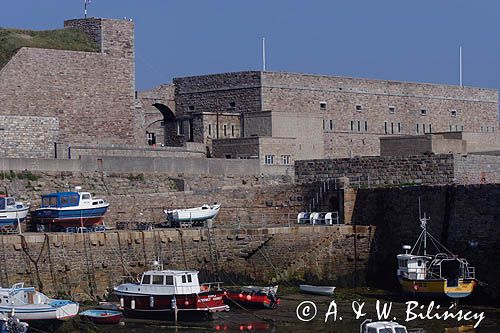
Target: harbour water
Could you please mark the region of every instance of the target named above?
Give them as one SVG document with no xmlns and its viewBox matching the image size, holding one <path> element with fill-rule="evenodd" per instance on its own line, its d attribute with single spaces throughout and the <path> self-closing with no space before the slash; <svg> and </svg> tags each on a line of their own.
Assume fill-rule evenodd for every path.
<svg viewBox="0 0 500 333">
<path fill-rule="evenodd" d="M 170 322 L 158 322 L 134 320 L 126 320 L 118 326 L 95 326 L 89 323 L 79 323 L 72 332 L 135 332 L 139 333 L 152 332 L 297 332 L 301 333 L 310 332 L 334 332 L 338 333 L 359 332 L 360 324 L 366 319 L 370 318 L 377 322 L 376 300 L 381 304 L 392 304 L 390 315 L 387 320 L 394 320 L 408 328 L 409 332 L 428 333 L 474 332 L 487 333 L 500 332 L 500 309 L 489 307 L 474 306 L 465 304 L 449 309 L 451 303 L 444 300 L 440 303 L 435 303 L 440 306 L 440 311 L 431 310 L 431 314 L 442 313 L 446 310 L 455 313 L 462 310 L 462 313 L 483 314 L 484 318 L 476 329 L 472 328 L 478 320 L 439 319 L 418 319 L 407 321 L 407 302 L 396 295 L 391 295 L 366 289 L 342 291 L 332 297 L 301 294 L 297 292 L 286 292 L 281 298 L 281 303 L 277 310 L 238 308 L 234 305 L 229 312 L 217 314 L 214 320 L 209 322 L 181 323 L 176 326 Z M 297 306 L 305 301 L 313 302 L 317 309 L 315 318 L 310 321 L 302 321 L 297 318 Z M 337 307 L 336 321 L 333 314 L 328 316 L 328 320 L 325 324 L 325 316 L 333 301 Z M 361 311 L 364 315 L 356 320 L 352 302 L 357 302 L 355 308 L 359 310 L 359 306 L 364 303 Z M 419 308 L 422 315 L 427 313 L 429 303 L 420 302 Z"/>
</svg>

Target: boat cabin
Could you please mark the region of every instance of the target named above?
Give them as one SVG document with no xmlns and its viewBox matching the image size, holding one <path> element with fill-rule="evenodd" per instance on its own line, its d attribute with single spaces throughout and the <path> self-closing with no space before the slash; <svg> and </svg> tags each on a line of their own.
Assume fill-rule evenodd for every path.
<svg viewBox="0 0 500 333">
<path fill-rule="evenodd" d="M 201 290 L 198 277 L 198 271 L 168 270 L 152 270 L 143 273 L 139 286 L 141 291 L 156 292 L 171 294 L 195 294 L 200 293 Z"/>
<path fill-rule="evenodd" d="M 23 208 L 23 205 L 20 203 L 16 203 L 15 198 L 12 197 L 0 196 L 0 210 L 4 210 L 19 209 Z"/>
<path fill-rule="evenodd" d="M 363 333 L 407 333 L 407 331 L 406 327 L 401 325 L 396 322 L 391 322 L 381 321 L 379 322 L 367 323 L 361 331 Z"/>
<path fill-rule="evenodd" d="M 54 193 L 42 196 L 42 208 L 63 208 L 67 207 L 88 206 L 90 207 L 105 203 L 104 199 L 99 199 L 93 200 L 92 195 L 88 192 L 62 192 L 58 193 Z"/>
<path fill-rule="evenodd" d="M 408 254 L 401 254 L 397 255 L 398 265 L 398 276 L 409 279 L 414 280 L 422 280 L 426 279 L 427 273 L 426 262 L 428 258 L 425 256 L 420 256 Z"/>
</svg>

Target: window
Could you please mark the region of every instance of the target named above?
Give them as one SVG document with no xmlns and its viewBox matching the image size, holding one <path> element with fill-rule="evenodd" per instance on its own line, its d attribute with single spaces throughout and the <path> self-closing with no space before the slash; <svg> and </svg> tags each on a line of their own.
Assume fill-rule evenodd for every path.
<svg viewBox="0 0 500 333">
<path fill-rule="evenodd" d="M 184 129 L 183 122 L 182 120 L 178 120 L 177 125 L 177 134 L 179 135 L 183 135 L 184 133 Z"/>
<path fill-rule="evenodd" d="M 325 119 L 323 119 L 323 130 L 325 130 L 326 129 L 325 124 L 326 120 L 325 122 Z"/>
<path fill-rule="evenodd" d="M 483 130 L 483 126 L 481 126 L 481 130 L 480 128 L 481 132 L 483 132 L 484 128 Z"/>
<path fill-rule="evenodd" d="M 420 133 L 419 128 L 419 124 L 416 124 L 416 133 L 419 134 Z"/>
<path fill-rule="evenodd" d="M 323 102 L 318 103 L 320 104 L 320 109 L 322 110 L 326 110 L 327 108 L 327 102 L 321 101 Z"/>
<path fill-rule="evenodd" d="M 464 129 L 464 127 L 462 124 L 461 126 L 461 131 L 465 130 Z M 492 131 L 494 131 L 494 127 L 493 126 Z"/>
<path fill-rule="evenodd" d="M 333 129 L 333 121 L 334 120 L 330 119 L 329 124 L 330 125 L 329 128 L 332 132 Z"/>
<path fill-rule="evenodd" d="M 57 207 L 57 197 L 50 197 L 50 206 L 55 207 Z"/>
<path fill-rule="evenodd" d="M 210 137 L 212 133 L 210 132 L 212 132 L 212 128 L 211 124 L 208 124 L 208 134 Z"/>
<path fill-rule="evenodd" d="M 452 129 L 452 125 L 449 125 L 449 130 L 451 133 Z"/>
<path fill-rule="evenodd" d="M 187 276 L 187 282 L 192 282 L 192 275 L 190 274 L 188 275 Z"/>
<path fill-rule="evenodd" d="M 86 193 L 84 194 L 82 194 L 82 200 L 87 200 L 91 199 L 91 198 L 90 194 Z"/>
<path fill-rule="evenodd" d="M 42 206 L 49 206 L 50 204 L 50 198 L 48 197 L 44 197 L 42 200 Z"/>
<path fill-rule="evenodd" d="M 229 109 L 233 109 L 233 111 L 236 107 L 236 102 L 232 101 L 234 102 L 230 102 L 229 105 Z"/>
<path fill-rule="evenodd" d="M 224 124 L 223 127 L 223 135 L 226 136 L 227 136 L 227 125 Z"/>
<path fill-rule="evenodd" d="M 401 128 L 402 130 L 401 124 L 402 123 L 398 122 L 398 133 L 401 133 Z"/>
<path fill-rule="evenodd" d="M 155 145 L 156 143 L 156 138 L 155 133 L 151 132 L 146 132 L 147 136 L 147 141 L 148 145 Z"/>
<path fill-rule="evenodd" d="M 150 284 L 151 282 L 150 283 L 151 279 L 151 275 L 143 275 L 141 284 Z"/>
<path fill-rule="evenodd" d="M 429 133 L 432 133 L 432 124 L 429 124 Z"/>
<path fill-rule="evenodd" d="M 188 111 L 191 112 L 195 111 L 195 106 L 193 105 L 189 105 L 188 107 Z"/>
<path fill-rule="evenodd" d="M 265 163 L 266 165 L 270 165 L 274 164 L 274 155 L 266 155 L 265 158 Z"/>
<path fill-rule="evenodd" d="M 173 276 L 169 275 L 167 275 L 166 278 L 165 285 L 173 285 Z"/>
<path fill-rule="evenodd" d="M 285 165 L 290 165 L 291 157 L 290 155 L 283 155 L 281 156 L 282 162 L 282 164 Z"/>
<path fill-rule="evenodd" d="M 182 283 L 186 283 L 187 279 L 186 280 L 186 275 L 182 275 Z"/>
<path fill-rule="evenodd" d="M 389 106 L 389 112 L 390 114 L 394 114 L 395 112 L 395 107 L 391 106 Z"/>
<path fill-rule="evenodd" d="M 367 121 L 364 121 L 364 129 L 366 133 L 368 130 L 368 128 Z"/>
<path fill-rule="evenodd" d="M 388 134 L 388 126 L 387 122 L 384 122 L 384 133 L 387 134 Z"/>
<path fill-rule="evenodd" d="M 361 130 L 360 121 L 357 121 L 357 131 L 360 132 Z"/>
<path fill-rule="evenodd" d="M 161 275 L 153 275 L 152 278 L 153 276 L 152 284 L 159 285 L 163 285 L 163 276 Z"/>
<path fill-rule="evenodd" d="M 457 115 L 457 111 L 455 110 L 451 110 L 450 113 L 451 117 L 456 117 Z"/>
<path fill-rule="evenodd" d="M 394 124 L 395 123 L 391 122 L 391 134 L 394 134 Z"/>
<path fill-rule="evenodd" d="M 357 106 L 356 104 L 356 111 L 360 112 L 361 110 L 362 112 L 362 106 L 358 104 Z"/>
<path fill-rule="evenodd" d="M 67 205 L 69 202 L 69 198 L 67 197 L 61 197 L 61 205 Z"/>
<path fill-rule="evenodd" d="M 427 109 L 421 109 L 420 112 L 421 115 L 423 116 L 427 115 Z"/>
<path fill-rule="evenodd" d="M 354 129 L 354 121 L 351 121 L 350 124 L 350 128 L 352 132 Z"/>
<path fill-rule="evenodd" d="M 235 126 L 233 125 L 231 125 L 231 136 L 234 137 L 235 135 Z"/>
<path fill-rule="evenodd" d="M 76 195 L 72 195 L 74 196 L 70 196 L 70 200 L 69 200 L 71 204 L 77 204 L 78 200 L 78 196 Z"/>
<path fill-rule="evenodd" d="M 426 125 L 424 124 L 422 124 L 422 127 L 423 133 L 426 133 Z"/>
<path fill-rule="evenodd" d="M 160 124 L 161 127 L 165 127 L 165 121 L 161 121 Z"/>
</svg>

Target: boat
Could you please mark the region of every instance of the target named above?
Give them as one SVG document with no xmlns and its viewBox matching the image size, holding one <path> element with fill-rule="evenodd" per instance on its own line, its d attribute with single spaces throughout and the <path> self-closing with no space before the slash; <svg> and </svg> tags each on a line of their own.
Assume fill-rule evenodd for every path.
<svg viewBox="0 0 500 333">
<path fill-rule="evenodd" d="M 299 285 L 299 288 L 301 292 L 313 294 L 330 296 L 333 295 L 334 291 L 337 288 L 333 286 L 324 286 L 304 285 Z"/>
<path fill-rule="evenodd" d="M 164 210 L 164 211 L 167 216 L 167 220 L 173 223 L 186 222 L 200 222 L 215 218 L 219 212 L 220 208 L 220 204 L 215 203 L 212 205 L 205 204 L 200 207 L 186 209 Z"/>
<path fill-rule="evenodd" d="M 117 324 L 122 320 L 123 315 L 121 311 L 107 310 L 95 309 L 91 309 L 80 313 L 80 317 L 84 317 L 97 324 Z"/>
<path fill-rule="evenodd" d="M 9 229 L 13 230 L 18 228 L 21 223 L 25 221 L 29 211 L 29 206 L 17 201 L 14 197 L 9 197 L 4 195 L 0 195 L 0 230 L 4 231 Z"/>
<path fill-rule="evenodd" d="M 21 320 L 29 322 L 36 321 L 62 321 L 73 317 L 78 314 L 79 304 L 71 301 L 55 299 L 52 299 L 40 292 L 36 291 L 34 287 L 24 287 L 24 282 L 14 284 L 11 288 L 0 288 L 0 313 L 7 315 L 14 315 Z"/>
<path fill-rule="evenodd" d="M 0 314 L 0 333 L 24 333 L 28 332 L 29 328 L 29 324 L 25 322 L 20 321 L 16 316 L 8 316 Z"/>
<path fill-rule="evenodd" d="M 198 271 L 190 270 L 164 270 L 161 264 L 154 262 L 153 269 L 143 273 L 140 282 L 122 284 L 114 288 L 114 294 L 120 298 L 120 307 L 124 312 L 125 317 L 161 320 L 173 320 L 177 319 L 182 321 L 189 320 L 212 320 L 215 313 L 229 310 L 229 306 L 225 305 L 223 299 L 223 291 L 211 284 L 199 284 Z"/>
<path fill-rule="evenodd" d="M 234 302 L 247 307 L 275 309 L 280 303 L 280 298 L 277 297 L 278 285 L 274 286 L 265 287 L 255 286 L 245 286 L 237 291 L 227 290 L 224 297 L 226 304 L 230 304 Z"/>
<path fill-rule="evenodd" d="M 69 227 L 91 227 L 103 224 L 103 218 L 108 209 L 109 204 L 105 199 L 95 198 L 88 192 L 80 192 L 81 187 L 77 186 L 73 192 L 60 192 L 43 195 L 41 207 L 35 210 L 34 215 L 36 222 L 38 231 L 65 230 Z"/>
<path fill-rule="evenodd" d="M 429 220 L 425 215 L 419 219 L 422 230 L 414 246 L 404 245 L 403 249 L 406 253 L 397 255 L 398 265 L 397 276 L 404 292 L 409 294 L 430 297 L 436 297 L 445 296 L 456 299 L 469 296 L 473 291 L 477 283 L 475 275 L 475 268 L 469 264 L 465 258 L 461 258 L 454 254 L 450 251 L 428 232 L 427 227 Z M 428 248 L 428 240 L 433 244 L 435 252 L 431 254 Z"/>
<path fill-rule="evenodd" d="M 366 319 L 360 326 L 360 333 L 408 333 L 408 332 L 405 326 L 401 325 L 396 322 L 390 321 L 381 321 L 373 322 L 372 323 L 370 319 Z"/>
</svg>

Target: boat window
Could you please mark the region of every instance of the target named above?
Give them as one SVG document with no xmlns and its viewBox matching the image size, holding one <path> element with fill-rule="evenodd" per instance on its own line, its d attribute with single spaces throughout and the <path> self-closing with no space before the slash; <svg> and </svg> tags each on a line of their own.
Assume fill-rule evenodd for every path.
<svg viewBox="0 0 500 333">
<path fill-rule="evenodd" d="M 182 275 L 182 283 L 186 283 L 186 275 Z"/>
<path fill-rule="evenodd" d="M 208 209 L 208 207 L 204 206 L 203 205 L 202 210 Z"/>
<path fill-rule="evenodd" d="M 50 197 L 50 204 L 48 205 L 52 206 L 57 207 L 57 197 Z"/>
<path fill-rule="evenodd" d="M 92 198 L 91 197 L 90 194 L 86 193 L 87 194 L 82 194 L 82 198 L 83 200 L 88 199 Z"/>
<path fill-rule="evenodd" d="M 187 275 L 187 280 L 188 282 L 192 282 L 192 276 L 191 275 Z"/>
<path fill-rule="evenodd" d="M 50 198 L 48 197 L 44 197 L 42 201 L 42 205 L 44 206 L 48 206 L 50 203 Z"/>
<path fill-rule="evenodd" d="M 69 200 L 71 204 L 77 204 L 78 200 L 78 196 L 74 195 L 72 196 L 70 196 L 70 200 Z"/>
<path fill-rule="evenodd" d="M 418 260 L 417 262 L 417 266 L 422 266 L 422 260 Z"/>
<path fill-rule="evenodd" d="M 393 330 L 390 328 L 382 328 L 377 331 L 380 333 L 393 333 Z"/>
<path fill-rule="evenodd" d="M 402 327 L 396 327 L 395 329 L 396 333 L 407 333 L 406 329 Z"/>
<path fill-rule="evenodd" d="M 377 333 L 377 329 L 375 328 L 370 327 L 369 329 L 368 327 L 367 333 Z"/>
<path fill-rule="evenodd" d="M 61 205 L 68 205 L 69 201 L 69 197 L 61 197 Z"/>
<path fill-rule="evenodd" d="M 94 201 L 93 200 L 92 205 L 96 205 L 99 203 L 96 201 Z"/>
<path fill-rule="evenodd" d="M 150 284 L 151 282 L 150 283 L 151 279 L 151 275 L 143 275 L 142 282 L 141 284 Z"/>
<path fill-rule="evenodd" d="M 7 198 L 7 205 L 10 206 L 15 205 L 15 201 L 14 198 Z"/>
<path fill-rule="evenodd" d="M 173 276 L 168 275 L 166 276 L 166 280 L 165 284 L 168 285 L 173 285 Z"/>
<path fill-rule="evenodd" d="M 152 284 L 159 285 L 163 285 L 163 276 L 161 275 L 153 275 L 153 279 Z"/>
</svg>

